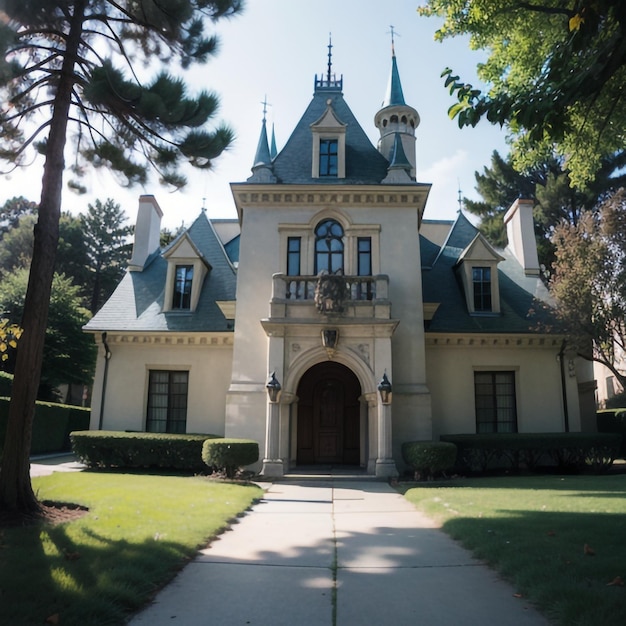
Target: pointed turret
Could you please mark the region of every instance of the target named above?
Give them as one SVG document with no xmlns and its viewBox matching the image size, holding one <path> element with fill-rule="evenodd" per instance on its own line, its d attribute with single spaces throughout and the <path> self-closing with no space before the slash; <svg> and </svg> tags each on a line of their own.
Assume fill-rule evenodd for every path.
<svg viewBox="0 0 626 626">
<path fill-rule="evenodd" d="M 272 124 L 271 144 L 270 145 L 270 157 L 273 162 L 274 159 L 277 155 L 277 150 L 275 137 L 274 124 Z"/>
<path fill-rule="evenodd" d="M 395 53 L 392 53 L 392 66 L 389 78 L 386 95 L 382 105 L 382 107 L 395 106 L 404 106 L 406 105 L 399 75 Z"/>
<path fill-rule="evenodd" d="M 405 184 L 411 182 L 411 173 L 412 165 L 409 161 L 404 151 L 401 137 L 399 133 L 395 133 L 393 149 L 389 157 L 389 165 L 387 177 L 380 182 L 390 184 Z"/>
<path fill-rule="evenodd" d="M 253 175 L 248 178 L 248 182 L 261 182 L 263 183 L 276 182 L 276 179 L 273 173 L 272 163 L 272 159 L 269 147 L 266 125 L 266 110 L 267 102 L 263 102 L 264 106 L 262 126 L 254 161 L 252 168 Z"/>
<path fill-rule="evenodd" d="M 404 155 L 411 166 L 409 175 L 411 179 L 415 180 L 416 153 L 415 136 L 415 130 L 419 124 L 420 119 L 416 110 L 405 102 L 396 59 L 394 42 L 392 33 L 392 65 L 386 94 L 381 108 L 375 116 L 375 124 L 381 134 L 378 143 L 378 150 L 386 158 L 391 160 L 391 155 L 396 152 L 395 147 L 398 137 L 401 141 Z"/>
</svg>

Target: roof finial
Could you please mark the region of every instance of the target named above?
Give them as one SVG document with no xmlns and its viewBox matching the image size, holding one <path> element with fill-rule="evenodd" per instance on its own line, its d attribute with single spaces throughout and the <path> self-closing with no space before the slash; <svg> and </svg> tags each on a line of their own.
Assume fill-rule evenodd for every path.
<svg viewBox="0 0 626 626">
<path fill-rule="evenodd" d="M 329 33 L 328 56 L 328 61 L 327 80 L 329 84 L 330 84 L 332 73 L 332 35 L 333 34 Z"/>
<path fill-rule="evenodd" d="M 457 179 L 458 187 L 458 201 L 459 207 L 458 212 L 461 213 L 462 211 L 463 205 L 462 196 L 462 192 L 459 179 Z"/>
<path fill-rule="evenodd" d="M 267 96 L 265 95 L 264 99 L 265 100 L 260 103 L 263 105 L 263 122 L 266 122 L 267 107 L 272 105 L 267 102 Z"/>
<path fill-rule="evenodd" d="M 392 56 L 395 56 L 395 35 L 400 35 L 395 30 L 393 25 L 390 25 L 391 42 L 392 52 Z"/>
</svg>

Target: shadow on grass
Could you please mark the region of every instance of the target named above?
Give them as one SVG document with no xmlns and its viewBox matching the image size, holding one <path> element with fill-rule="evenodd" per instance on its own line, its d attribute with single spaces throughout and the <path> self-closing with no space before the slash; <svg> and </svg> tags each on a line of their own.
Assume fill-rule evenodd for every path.
<svg viewBox="0 0 626 626">
<path fill-rule="evenodd" d="M 612 496 L 626 498 L 626 474 L 598 474 L 539 474 L 499 476 L 473 476 L 465 478 L 454 478 L 442 480 L 428 481 L 402 482 L 396 487 L 400 493 L 404 493 L 413 488 L 454 488 L 467 489 L 476 488 L 493 489 L 550 491 L 548 490 L 589 492 L 588 496 L 598 495 L 603 497 Z"/>
<path fill-rule="evenodd" d="M 63 625 L 98 626 L 124 623 L 129 613 L 143 606 L 160 587 L 171 579 L 193 554 L 183 546 L 174 542 L 157 539 L 132 544 L 124 540 L 109 540 L 85 529 L 84 533 L 69 537 L 66 524 L 55 526 L 38 524 L 28 527 L 4 529 L 0 554 L 0 625 L 5 626 L 40 624 L 58 615 L 58 623 Z M 90 537 L 86 544 L 81 541 L 82 536 Z"/>
<path fill-rule="evenodd" d="M 565 625 L 621 625 L 626 623 L 626 588 L 618 584 L 611 584 L 618 576 L 626 580 L 626 545 L 623 539 L 626 533 L 626 515 L 616 513 L 588 512 L 512 511 L 498 510 L 495 517 L 456 517 L 445 522 L 443 530 L 497 570 L 557 623 Z"/>
</svg>

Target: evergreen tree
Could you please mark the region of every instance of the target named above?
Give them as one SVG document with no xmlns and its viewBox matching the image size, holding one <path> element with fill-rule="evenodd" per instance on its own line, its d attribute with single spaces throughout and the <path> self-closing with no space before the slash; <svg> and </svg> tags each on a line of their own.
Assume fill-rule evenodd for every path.
<svg viewBox="0 0 626 626">
<path fill-rule="evenodd" d="M 89 308 L 93 315 L 112 293 L 125 271 L 132 247 L 127 240 L 133 231 L 132 227 L 124 224 L 128 219 L 119 205 L 109 198 L 103 204 L 100 200 L 96 200 L 94 205 L 89 204 L 87 213 L 81 216 L 81 220 L 89 264 L 90 276 L 89 283 L 90 287 Z"/>
<path fill-rule="evenodd" d="M 576 226 L 583 211 L 591 210 L 605 197 L 626 182 L 626 176 L 620 171 L 626 161 L 626 150 L 604 160 L 595 182 L 581 191 L 571 186 L 568 174 L 563 168 L 561 161 L 554 155 L 532 168 L 521 173 L 516 169 L 510 157 L 506 160 L 496 151 L 492 154 L 491 166 L 484 168 L 483 173 L 476 172 L 476 189 L 483 198 L 479 201 L 464 199 L 466 209 L 480 218 L 480 229 L 490 242 L 502 248 L 507 243 L 506 228 L 503 221 L 503 216 L 517 197 L 535 200 L 534 218 L 538 249 L 539 260 L 549 271 L 554 260 L 555 248 L 552 239 L 556 226 L 562 222 Z"/>
<path fill-rule="evenodd" d="M 199 168 L 210 168 L 212 161 L 232 142 L 233 132 L 223 125 L 210 130 L 207 126 L 216 113 L 218 98 L 208 91 L 191 98 L 182 76 L 166 72 L 167 64 L 179 64 L 184 68 L 207 59 L 215 52 L 217 39 L 204 35 L 209 22 L 235 14 L 242 6 L 242 0 L 146 0 L 120 3 L 113 0 L 4 0 L 0 28 L 0 133 L 3 138 L 0 157 L 17 166 L 29 163 L 29 150 L 35 146 L 44 157 L 42 187 L 29 281 L 21 324 L 23 332 L 18 344 L 15 373 L 0 478 L 0 508 L 28 513 L 39 508 L 30 480 L 29 459 L 33 415 L 39 379 L 58 239 L 66 153 L 72 155 L 70 169 L 78 179 L 86 166 L 104 167 L 119 174 L 127 184 L 146 181 L 150 167 L 155 167 L 162 182 L 178 186 L 185 183 L 180 167 L 187 162 Z M 154 79 L 143 79 L 149 65 L 160 68 Z M 66 143 L 70 136 L 74 144 L 66 151 Z M 75 180 L 70 182 L 76 189 L 82 186 Z"/>
<path fill-rule="evenodd" d="M 37 204 L 22 197 L 15 197 L 8 199 L 0 209 L 0 234 L 4 234 L 16 226 L 22 216 L 36 214 Z"/>
</svg>

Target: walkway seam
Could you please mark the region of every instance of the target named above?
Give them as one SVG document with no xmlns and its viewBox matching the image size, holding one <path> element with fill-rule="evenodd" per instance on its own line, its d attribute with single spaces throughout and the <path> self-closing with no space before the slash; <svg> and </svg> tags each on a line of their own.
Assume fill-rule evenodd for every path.
<svg viewBox="0 0 626 626">
<path fill-rule="evenodd" d="M 332 579 L 333 583 L 331 596 L 332 600 L 332 626 L 337 626 L 337 615 L 338 593 L 338 578 L 337 574 L 339 569 L 338 562 L 338 545 L 336 527 L 335 502 L 335 493 L 334 480 L 331 484 L 331 516 L 332 522 L 333 544 L 334 550 L 332 568 Z"/>
</svg>

